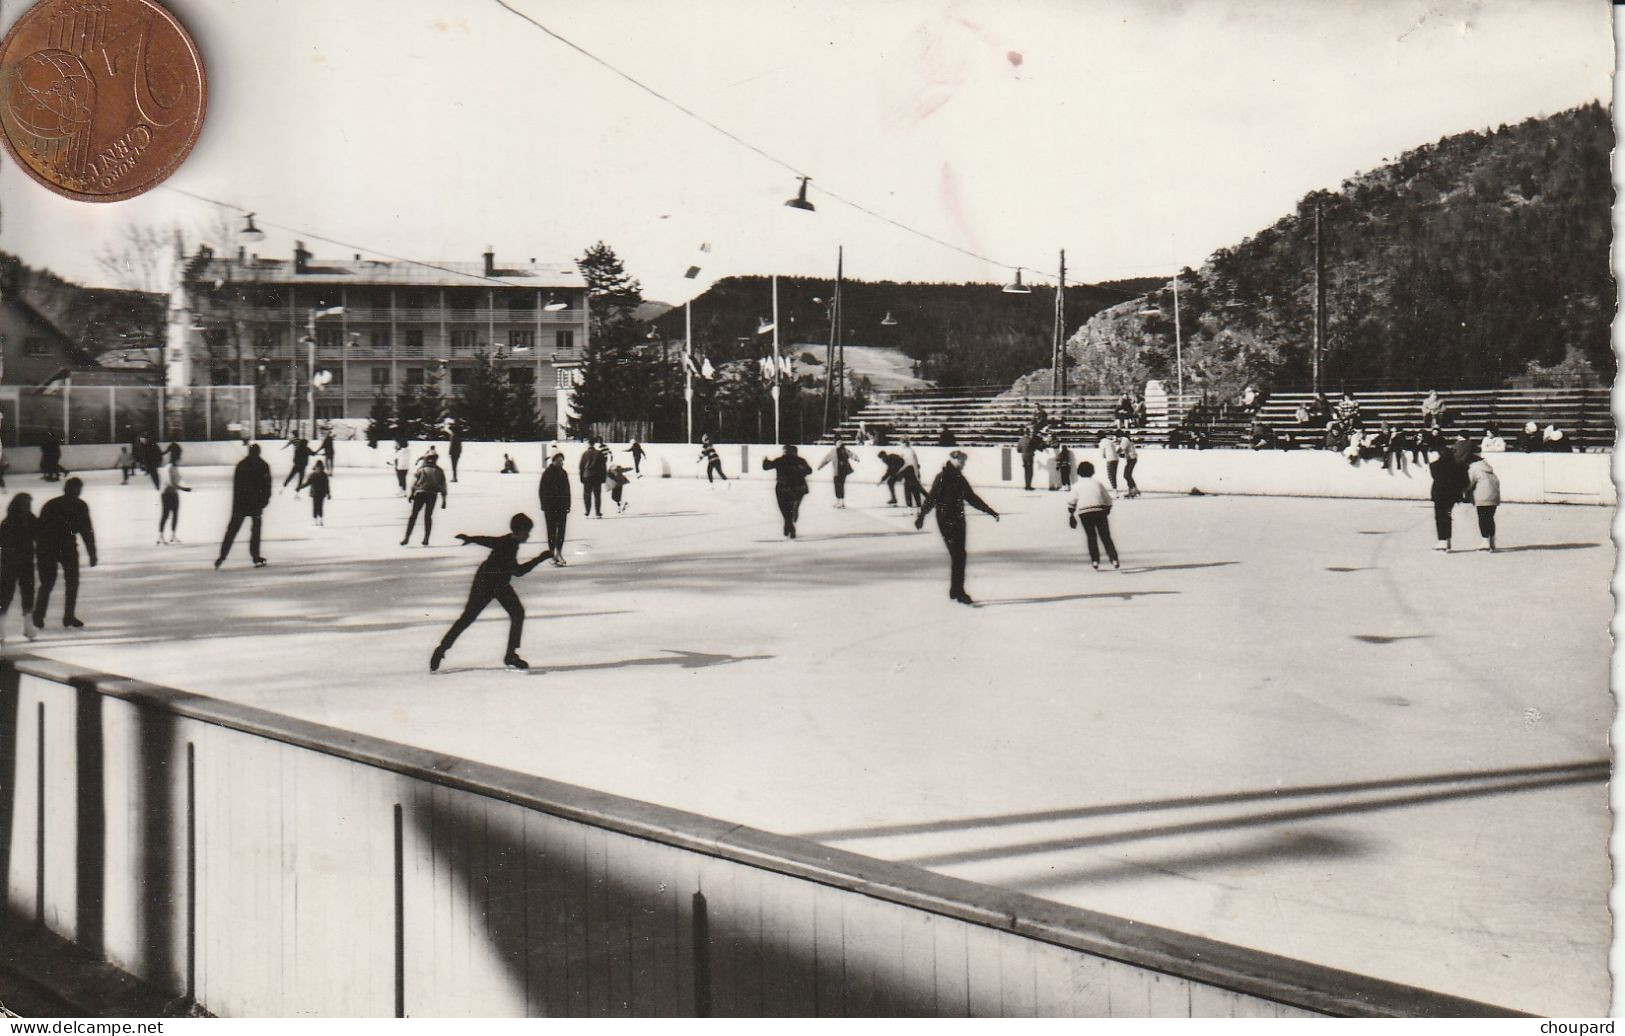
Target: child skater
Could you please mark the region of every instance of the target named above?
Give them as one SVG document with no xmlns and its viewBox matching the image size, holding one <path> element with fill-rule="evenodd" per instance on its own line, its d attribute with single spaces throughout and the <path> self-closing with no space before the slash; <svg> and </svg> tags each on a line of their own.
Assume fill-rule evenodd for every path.
<svg viewBox="0 0 1625 1036">
<path fill-rule="evenodd" d="M 527 540 L 533 528 L 533 522 L 526 514 L 518 513 L 510 520 L 510 534 L 496 537 L 459 534 L 455 538 L 463 543 L 484 546 L 491 552 L 477 569 L 464 610 L 431 654 L 430 672 L 437 671 L 445 656 L 460 635 L 494 599 L 509 614 L 510 624 L 504 665 L 517 670 L 528 670 L 528 664 L 516 652 L 521 640 L 525 611 L 511 584 L 512 577 L 526 575 L 544 561 L 552 557 L 551 551 L 546 551 L 527 562 L 519 563 L 517 557 L 520 544 Z"/>
<path fill-rule="evenodd" d="M 1078 479 L 1068 501 L 1069 527 L 1076 528 L 1082 523 L 1093 568 L 1098 571 L 1100 566 L 1100 546 L 1102 543 L 1114 569 L 1120 568 L 1119 558 L 1109 528 L 1109 516 L 1112 496 L 1109 490 L 1094 477 L 1094 465 L 1086 460 L 1078 466 Z"/>
<path fill-rule="evenodd" d="M 165 469 L 165 478 L 161 493 L 161 511 L 157 545 L 179 544 L 178 534 L 179 492 L 192 492 L 191 488 L 182 483 L 178 462 L 171 461 Z M 167 522 L 170 532 L 168 540 L 164 539 L 164 531 Z"/>
<path fill-rule="evenodd" d="M 629 505 L 623 499 L 623 493 L 629 482 L 627 474 L 628 469 L 624 465 L 616 464 L 608 468 L 607 474 L 611 487 L 612 500 L 616 507 L 618 513 L 624 513 Z"/>
<path fill-rule="evenodd" d="M 22 624 L 24 636 L 30 640 L 36 639 L 37 629 L 32 620 L 35 584 L 35 517 L 31 510 L 31 496 L 27 493 L 20 493 L 10 501 L 4 520 L 0 522 L 0 644 L 4 639 L 4 617 L 9 610 L 14 592 L 20 590 L 23 617 Z"/>
<path fill-rule="evenodd" d="M 325 527 L 324 512 L 325 500 L 331 497 L 330 478 L 323 460 L 316 460 L 311 474 L 299 483 L 298 489 L 310 488 L 310 497 L 314 524 Z M 429 521 L 426 516 L 426 530 Z"/>
</svg>

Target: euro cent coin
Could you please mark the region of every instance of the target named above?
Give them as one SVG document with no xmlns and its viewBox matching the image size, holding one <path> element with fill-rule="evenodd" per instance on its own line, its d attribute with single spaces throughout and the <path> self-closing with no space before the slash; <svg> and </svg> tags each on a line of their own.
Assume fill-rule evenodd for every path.
<svg viewBox="0 0 1625 1036">
<path fill-rule="evenodd" d="M 37 182 L 67 197 L 88 201 L 120 201 L 146 192 L 169 176 L 190 153 L 203 127 L 208 83 L 201 57 L 192 38 L 167 10 L 152 0 L 41 0 L 22 15 L 0 43 L 0 140 L 16 163 Z"/>
</svg>

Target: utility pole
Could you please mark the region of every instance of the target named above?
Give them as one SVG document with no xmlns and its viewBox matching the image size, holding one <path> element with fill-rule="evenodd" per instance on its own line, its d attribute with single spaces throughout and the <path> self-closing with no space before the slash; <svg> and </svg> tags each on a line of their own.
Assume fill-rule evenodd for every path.
<svg viewBox="0 0 1625 1036">
<path fill-rule="evenodd" d="M 840 424 L 844 419 L 844 412 L 846 381 L 846 373 L 844 363 L 844 335 L 842 331 L 842 324 L 844 317 L 842 310 L 842 292 L 844 273 L 844 246 L 838 246 L 837 272 L 832 310 L 832 334 L 835 346 L 834 376 L 836 380 L 836 423 Z"/>
<path fill-rule="evenodd" d="M 1322 231 L 1322 199 L 1317 195 L 1315 202 L 1315 303 L 1312 366 L 1313 391 L 1318 394 L 1322 389 L 1322 354 L 1325 344 L 1325 308 L 1324 253 Z"/>
<path fill-rule="evenodd" d="M 1064 296 L 1066 280 L 1065 252 L 1063 248 L 1060 252 L 1059 267 L 1059 280 L 1056 292 L 1054 328 L 1052 346 L 1052 394 L 1064 400 L 1066 391 L 1065 352 L 1065 305 Z"/>
<path fill-rule="evenodd" d="M 830 319 L 830 335 L 825 358 L 825 374 L 826 380 L 824 397 L 823 420 L 823 431 L 827 433 L 831 430 L 832 401 L 835 388 L 835 360 L 836 338 L 835 303 L 833 295 L 825 306 Z M 836 282 L 838 290 L 844 246 L 838 246 L 838 261 Z"/>
</svg>

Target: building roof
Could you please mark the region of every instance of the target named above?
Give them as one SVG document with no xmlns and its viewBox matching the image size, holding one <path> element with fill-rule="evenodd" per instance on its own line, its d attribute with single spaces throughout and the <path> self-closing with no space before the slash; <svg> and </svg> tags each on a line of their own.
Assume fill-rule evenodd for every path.
<svg viewBox="0 0 1625 1036">
<path fill-rule="evenodd" d="M 224 281 L 239 284 L 335 284 L 452 287 L 506 286 L 532 288 L 585 289 L 586 281 L 573 264 L 495 262 L 493 276 L 486 276 L 484 261 L 414 261 L 355 258 L 337 260 L 310 257 L 303 272 L 297 272 L 294 261 L 252 256 L 245 259 L 200 257 L 188 265 L 189 279 L 198 282 Z"/>
</svg>

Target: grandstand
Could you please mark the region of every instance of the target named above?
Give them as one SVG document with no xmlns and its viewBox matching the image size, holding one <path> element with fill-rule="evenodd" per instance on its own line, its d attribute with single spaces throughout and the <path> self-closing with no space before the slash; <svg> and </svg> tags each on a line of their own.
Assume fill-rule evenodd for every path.
<svg viewBox="0 0 1625 1036">
<path fill-rule="evenodd" d="M 1113 425 L 1117 396 L 1013 396 L 1001 387 L 907 391 L 876 399 L 837 428 L 849 440 L 862 428 L 886 441 L 937 442 L 943 428 L 950 430 L 956 443 L 968 446 L 1010 444 L 1030 427 L 1039 407 L 1068 435 L 1088 439 Z M 1530 420 L 1542 427 L 1554 425 L 1568 433 L 1582 450 L 1612 449 L 1616 435 L 1608 388 L 1569 388 L 1452 390 L 1439 393 L 1445 407 L 1445 427 L 1479 434 L 1491 424 L 1509 437 Z M 1245 447 L 1252 418 L 1234 404 L 1204 403 L 1200 396 L 1168 396 L 1165 408 L 1153 398 L 1138 438 L 1147 445 L 1166 445 L 1169 432 L 1191 416 L 1210 447 Z M 1354 393 L 1365 424 L 1415 428 L 1421 424 L 1420 404 L 1425 392 L 1388 390 Z M 1313 399 L 1311 392 L 1284 392 L 1266 397 L 1258 417 L 1275 429 L 1286 446 L 1309 446 L 1320 442 L 1320 429 L 1299 429 L 1294 417 L 1297 406 Z"/>
</svg>

